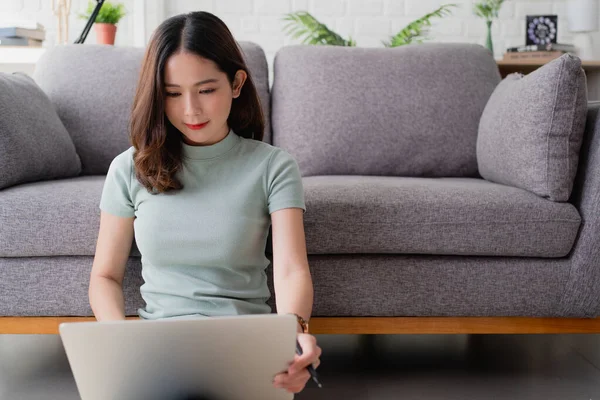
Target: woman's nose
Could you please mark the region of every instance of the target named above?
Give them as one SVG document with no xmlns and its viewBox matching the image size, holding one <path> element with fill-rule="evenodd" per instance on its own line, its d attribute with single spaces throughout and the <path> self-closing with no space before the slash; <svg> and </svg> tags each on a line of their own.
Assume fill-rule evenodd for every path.
<svg viewBox="0 0 600 400">
<path fill-rule="evenodd" d="M 196 115 L 201 113 L 201 107 L 200 103 L 196 97 L 197 96 L 189 95 L 191 96 L 187 96 L 187 98 L 185 102 L 185 115 L 187 116 L 191 116 Z"/>
</svg>

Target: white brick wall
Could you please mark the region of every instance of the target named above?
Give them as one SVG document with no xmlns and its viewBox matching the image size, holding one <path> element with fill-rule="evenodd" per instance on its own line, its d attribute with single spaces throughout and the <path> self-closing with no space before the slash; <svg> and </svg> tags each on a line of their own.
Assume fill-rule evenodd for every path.
<svg viewBox="0 0 600 400">
<path fill-rule="evenodd" d="M 359 46 L 372 47 L 382 47 L 381 43 L 413 20 L 420 17 L 445 3 L 458 3 L 460 8 L 455 9 L 452 16 L 436 20 L 430 31 L 431 41 L 485 43 L 485 22 L 472 14 L 472 5 L 476 0 L 250 0 L 145 0 L 146 13 L 144 38 L 148 39 L 151 33 L 162 20 L 174 15 L 195 10 L 203 10 L 215 13 L 226 22 L 238 40 L 249 40 L 257 42 L 264 48 L 270 65 L 276 52 L 281 46 L 296 43 L 282 33 L 284 23 L 281 19 L 284 13 L 299 10 L 307 10 L 342 35 L 356 40 Z M 573 40 L 567 28 L 565 9 L 566 0 L 507 0 L 503 6 L 499 20 L 492 26 L 496 57 L 500 58 L 505 48 L 524 43 L 525 15 L 546 13 L 559 15 L 559 42 L 569 43 Z M 56 21 L 51 11 L 51 0 L 0 0 L 0 19 L 36 19 L 48 28 L 47 46 L 53 45 L 56 35 Z M 132 15 L 136 0 L 121 0 L 130 12 L 119 24 L 116 45 L 134 45 L 134 19 Z M 82 30 L 86 21 L 77 18 L 77 14 L 86 8 L 88 0 L 72 0 L 69 42 L 73 42 Z M 95 35 L 92 29 L 86 42 L 95 43 Z M 600 44 L 600 33 L 596 33 L 593 38 Z"/>
<path fill-rule="evenodd" d="M 197 6 L 197 0 L 183 0 L 173 1 L 167 0 L 165 4 L 165 17 L 200 9 L 215 13 L 226 22 L 238 40 L 252 40 L 262 45 L 266 52 L 270 65 L 276 52 L 281 46 L 296 43 L 282 34 L 281 30 L 284 25 L 280 17 L 285 13 L 298 10 L 307 10 L 344 37 L 350 36 L 356 40 L 359 46 L 372 47 L 382 47 L 382 42 L 414 20 L 434 10 L 442 4 L 456 3 L 460 6 L 454 10 L 452 16 L 441 19 L 436 19 L 430 33 L 431 41 L 446 42 L 467 42 L 484 44 L 486 32 L 485 22 L 472 14 L 472 4 L 477 0 L 297 0 L 224 0 L 204 1 L 202 7 Z M 524 44 L 525 36 L 525 15 L 536 13 L 559 14 L 559 42 L 570 43 L 573 37 L 567 30 L 565 6 L 566 0 L 507 0 L 503 6 L 498 20 L 493 24 L 493 35 L 496 57 L 501 58 L 506 47 Z M 594 36 L 600 43 L 600 33 Z"/>
</svg>

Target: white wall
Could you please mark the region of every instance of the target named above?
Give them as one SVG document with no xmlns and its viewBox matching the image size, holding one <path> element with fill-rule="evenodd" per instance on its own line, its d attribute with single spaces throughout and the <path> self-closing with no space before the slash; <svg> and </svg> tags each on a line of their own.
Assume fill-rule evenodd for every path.
<svg viewBox="0 0 600 400">
<path fill-rule="evenodd" d="M 362 47 L 382 47 L 381 41 L 398 31 L 411 21 L 437 8 L 442 3 L 456 3 L 461 6 L 454 11 L 454 15 L 436 21 L 431 31 L 432 40 L 440 42 L 468 42 L 484 44 L 485 40 L 485 22 L 472 14 L 472 0 L 262 0 L 121 0 L 130 13 L 119 23 L 116 44 L 122 46 L 143 45 L 142 37 L 147 41 L 151 33 L 162 20 L 174 15 L 195 10 L 205 10 L 216 14 L 225 21 L 238 40 L 249 40 L 260 44 L 265 50 L 270 65 L 276 51 L 281 47 L 294 42 L 282 33 L 284 23 L 281 19 L 284 13 L 299 10 L 307 10 L 343 36 L 352 36 Z M 505 0 L 499 19 L 493 29 L 495 56 L 500 59 L 506 47 L 524 44 L 525 30 L 525 15 L 530 14 L 555 14 L 559 15 L 558 42 L 569 43 L 573 39 L 567 30 L 566 15 L 566 0 Z M 0 19 L 36 19 L 47 27 L 47 47 L 54 43 L 56 35 L 56 20 L 51 11 L 51 0 L 0 0 Z M 85 10 L 88 0 L 72 0 L 72 6 L 69 42 L 74 42 L 83 28 L 85 21 L 77 18 L 76 14 Z M 95 43 L 95 35 L 92 29 L 85 43 Z M 600 34 L 595 34 L 596 43 L 600 43 Z"/>
<path fill-rule="evenodd" d="M 382 47 L 381 41 L 396 33 L 412 21 L 434 10 L 442 4 L 455 3 L 460 5 L 451 16 L 436 21 L 430 32 L 433 41 L 446 42 L 472 42 L 484 44 L 486 32 L 485 22 L 472 14 L 472 0 L 270 0 L 172 0 L 166 2 L 165 15 L 169 16 L 193 10 L 201 9 L 215 13 L 225 21 L 238 39 L 252 40 L 262 45 L 270 59 L 281 46 L 292 43 L 290 39 L 282 34 L 282 27 L 286 24 L 280 20 L 284 13 L 297 10 L 307 10 L 320 20 L 345 37 L 350 36 L 356 39 L 359 46 L 372 47 Z M 559 42 L 567 42 L 572 39 L 560 23 L 565 12 L 565 0 L 536 1 L 508 0 L 503 6 L 499 21 L 493 28 L 493 35 L 496 57 L 502 57 L 503 51 L 508 46 L 524 44 L 525 36 L 525 15 L 533 13 L 559 14 Z"/>
</svg>

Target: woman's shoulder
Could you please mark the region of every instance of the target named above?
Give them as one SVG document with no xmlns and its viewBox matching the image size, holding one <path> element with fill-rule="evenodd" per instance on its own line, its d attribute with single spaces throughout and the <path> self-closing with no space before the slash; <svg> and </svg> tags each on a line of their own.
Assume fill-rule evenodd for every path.
<svg viewBox="0 0 600 400">
<path fill-rule="evenodd" d="M 266 175 L 267 181 L 272 182 L 283 179 L 281 177 L 286 177 L 296 181 L 300 180 L 301 176 L 299 166 L 293 155 L 284 149 L 267 143 L 249 139 L 243 139 L 247 142 L 248 154 L 253 154 L 252 159 L 257 160 L 256 162 L 261 164 L 264 169 Z"/>
<path fill-rule="evenodd" d="M 126 150 L 118 154 L 111 162 L 109 169 L 114 169 L 122 171 L 130 171 L 133 165 L 133 157 L 135 149 L 134 149 L 133 145 Z"/>
<path fill-rule="evenodd" d="M 293 159 L 293 157 L 290 153 L 285 150 L 281 148 L 268 143 L 252 139 L 242 138 L 243 142 L 245 146 L 249 151 L 257 154 L 263 159 L 270 159 L 268 160 L 277 159 L 281 160 L 284 159 Z"/>
<path fill-rule="evenodd" d="M 113 159 L 113 162 L 128 163 L 129 163 L 133 162 L 133 158 L 135 150 L 136 149 L 132 146 L 120 153 Z"/>
</svg>

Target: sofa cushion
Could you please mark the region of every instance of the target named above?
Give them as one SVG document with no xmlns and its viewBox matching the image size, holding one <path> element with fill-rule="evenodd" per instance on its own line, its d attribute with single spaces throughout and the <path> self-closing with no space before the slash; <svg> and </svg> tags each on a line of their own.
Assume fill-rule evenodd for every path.
<svg viewBox="0 0 600 400">
<path fill-rule="evenodd" d="M 580 224 L 579 214 L 573 205 L 549 201 L 524 190 L 493 183 L 481 179 L 455 178 L 426 179 L 422 178 L 340 176 L 317 176 L 303 179 L 307 209 L 305 216 L 307 247 L 310 254 L 376 253 L 557 257 L 565 256 L 571 249 Z M 26 184 L 0 191 L 0 220 L 5 221 L 0 227 L 0 257 L 80 255 L 94 255 L 100 216 L 98 207 L 105 176 L 92 176 L 49 182 Z M 131 254 L 140 255 L 134 243 Z"/>
<path fill-rule="evenodd" d="M 477 177 L 476 142 L 479 121 L 487 100 L 501 79 L 495 61 L 484 47 L 472 44 L 449 44 L 427 43 L 416 46 L 403 46 L 396 48 L 353 48 L 322 46 L 286 46 L 277 53 L 274 63 L 274 79 L 272 97 L 273 144 L 285 149 L 295 157 L 304 176 L 321 175 L 361 175 Z"/>
<path fill-rule="evenodd" d="M 2 170 L 0 177 L 0 189 L 21 183 L 77 176 L 81 171 L 81 163 L 72 140 L 56 112 L 52 103 L 31 77 L 21 73 L 9 74 L 0 72 L 0 166 Z"/>
<path fill-rule="evenodd" d="M 527 191 L 474 178 L 422 178 L 343 176 L 316 176 L 303 179 L 307 210 L 305 217 L 307 245 L 310 254 L 386 253 L 405 254 L 560 257 L 570 253 L 582 219 L 572 204 L 552 202 Z"/>
<path fill-rule="evenodd" d="M 259 96 L 264 114 L 265 122 L 265 129 L 263 141 L 268 143 L 272 143 L 271 130 L 270 93 L 268 64 L 264 50 L 258 45 L 251 42 L 247 42 L 241 41 L 239 44 L 244 54 L 248 68 L 251 74 Z"/>
<path fill-rule="evenodd" d="M 87 45 L 83 46 L 74 44 L 54 47 L 45 52 L 38 62 L 33 76 L 55 105 L 59 116 L 72 137 L 82 162 L 84 175 L 106 174 L 111 161 L 130 146 L 129 137 L 129 120 L 144 49 L 98 45 Z M 265 119 L 269 122 L 269 101 L 267 64 L 263 50 L 255 44 L 243 42 L 239 44 L 246 56 L 248 66 L 255 81 L 265 114 Z M 270 127 L 267 123 L 265 141 L 270 139 Z"/>
<path fill-rule="evenodd" d="M 566 54 L 527 75 L 513 74 L 506 77 L 494 91 L 485 108 L 480 123 L 477 144 L 477 159 L 481 176 L 491 181 L 522 188 L 554 201 L 567 201 L 571 193 L 577 169 L 587 110 L 587 95 L 586 78 L 579 58 Z"/>
<path fill-rule="evenodd" d="M 94 255 L 100 220 L 100 211 L 98 207 L 104 182 L 106 176 L 85 176 L 69 179 L 24 184 L 0 191 L 0 257 L 10 257 L 76 255 Z M 134 245 L 131 253 L 140 255 Z"/>
</svg>

